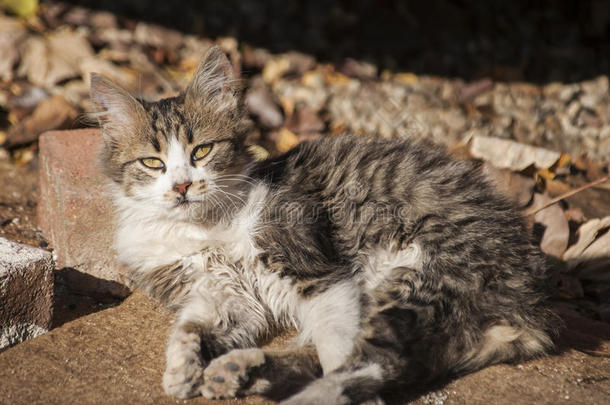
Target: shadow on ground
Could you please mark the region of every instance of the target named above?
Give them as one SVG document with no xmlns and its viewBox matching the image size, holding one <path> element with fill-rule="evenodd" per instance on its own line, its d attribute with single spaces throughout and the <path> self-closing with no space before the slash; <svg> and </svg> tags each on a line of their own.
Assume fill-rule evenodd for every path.
<svg viewBox="0 0 610 405">
<path fill-rule="evenodd" d="M 55 271 L 54 297 L 53 319 L 51 327 L 53 329 L 78 318 L 96 312 L 118 305 L 123 301 L 123 298 L 129 294 L 129 290 L 121 284 L 113 281 L 103 280 L 71 268 L 64 268 Z M 101 293 L 98 291 L 117 291 L 120 296 Z"/>
</svg>

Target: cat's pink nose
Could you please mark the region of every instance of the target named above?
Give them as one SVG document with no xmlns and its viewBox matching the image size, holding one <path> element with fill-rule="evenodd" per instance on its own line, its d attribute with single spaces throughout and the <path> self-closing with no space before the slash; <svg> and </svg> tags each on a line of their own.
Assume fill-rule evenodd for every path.
<svg viewBox="0 0 610 405">
<path fill-rule="evenodd" d="M 185 182 L 187 183 L 180 184 L 176 184 L 173 186 L 173 190 L 179 193 L 183 196 L 186 194 L 189 187 L 190 185 L 191 187 L 192 182 Z"/>
</svg>

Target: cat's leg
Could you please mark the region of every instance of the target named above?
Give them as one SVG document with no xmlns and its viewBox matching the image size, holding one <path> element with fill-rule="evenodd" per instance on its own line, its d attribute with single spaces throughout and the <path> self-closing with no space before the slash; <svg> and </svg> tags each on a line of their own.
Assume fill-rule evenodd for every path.
<svg viewBox="0 0 610 405">
<path fill-rule="evenodd" d="M 417 354 L 410 351 L 409 344 L 418 339 L 417 324 L 420 319 L 429 316 L 427 307 L 406 307 L 401 297 L 409 291 L 398 291 L 389 294 L 385 285 L 378 285 L 379 291 L 367 293 L 355 283 L 344 282 L 319 295 L 310 304 L 313 311 L 303 329 L 313 329 L 312 339 L 315 343 L 324 371 L 324 376 L 314 381 L 303 390 L 284 402 L 292 405 L 303 404 L 346 404 L 381 403 L 380 392 L 391 383 L 405 378 L 410 379 L 411 371 L 414 376 L 422 372 Z M 397 284 L 399 289 L 408 288 L 406 284 Z"/>
<path fill-rule="evenodd" d="M 204 372 L 204 386 L 202 390 L 203 396 L 210 399 L 230 398 L 243 395 L 262 394 L 268 397 L 276 399 L 285 398 L 299 391 L 309 383 L 323 374 L 314 345 L 309 345 L 287 350 L 264 350 L 256 348 L 248 349 L 236 349 L 211 361 L 209 365 Z"/>
<path fill-rule="evenodd" d="M 245 297 L 225 295 L 222 301 L 209 290 L 206 294 L 198 293 L 196 287 L 188 297 L 184 306 L 179 313 L 174 327 L 170 335 L 166 352 L 166 368 L 163 378 L 163 388 L 168 395 L 181 398 L 188 398 L 201 395 L 204 387 L 204 376 L 203 371 L 212 359 L 234 348 L 251 347 L 255 345 L 255 340 L 268 325 L 262 309 L 248 306 L 249 301 Z"/>
<path fill-rule="evenodd" d="M 301 341 L 313 343 L 317 352 L 298 350 L 279 352 L 268 352 L 257 349 L 249 350 L 235 350 L 213 361 L 205 371 L 205 386 L 210 391 L 202 394 L 209 398 L 223 398 L 232 397 L 238 394 L 261 393 L 268 395 L 276 394 L 281 397 L 281 390 L 286 396 L 294 386 L 302 386 L 307 382 L 313 380 L 315 375 L 331 372 L 341 366 L 352 352 L 354 341 L 360 329 L 361 314 L 360 289 L 354 282 L 348 280 L 334 285 L 318 295 L 301 299 L 298 317 L 301 325 L 300 336 Z M 220 382 L 215 383 L 214 376 Z"/>
</svg>

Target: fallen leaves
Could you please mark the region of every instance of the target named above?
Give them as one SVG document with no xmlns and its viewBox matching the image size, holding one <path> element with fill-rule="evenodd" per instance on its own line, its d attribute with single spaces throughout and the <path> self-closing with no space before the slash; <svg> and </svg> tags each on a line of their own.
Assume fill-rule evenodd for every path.
<svg viewBox="0 0 610 405">
<path fill-rule="evenodd" d="M 59 129 L 70 127 L 77 115 L 76 111 L 62 96 L 54 96 L 40 102 L 32 114 L 16 125 L 10 128 L 6 135 L 6 138 L 0 146 L 11 148 L 33 142 L 37 139 L 40 134 L 48 130 Z"/>
<path fill-rule="evenodd" d="M 593 219 L 581 225 L 577 232 L 578 239 L 576 243 L 567 250 L 562 258 L 568 263 L 569 268 L 573 269 L 579 267 L 581 276 L 586 273 L 587 277 L 610 282 L 610 216 L 599 219 Z"/>
<path fill-rule="evenodd" d="M 0 59 L 0 80 L 11 81 L 14 76 L 13 68 L 19 59 L 19 47 L 26 37 L 26 30 L 22 23 L 16 20 L 0 16 L 0 55 L 3 55 Z"/>
<path fill-rule="evenodd" d="M 567 249 L 570 235 L 570 230 L 568 221 L 562 209 L 559 204 L 555 203 L 537 212 L 534 217 L 536 223 L 541 224 L 545 229 L 540 244 L 541 250 L 548 255 L 555 257 L 560 258 Z M 532 207 L 541 207 L 551 200 L 549 197 L 539 193 L 535 193 Z"/>
<path fill-rule="evenodd" d="M 507 168 L 513 171 L 522 171 L 531 166 L 541 169 L 549 169 L 559 161 L 561 155 L 560 153 L 541 148 L 523 144 L 509 140 L 497 138 L 481 136 L 474 136 L 471 141 L 470 151 L 473 157 L 491 162 L 495 167 L 502 168 Z"/>
<path fill-rule="evenodd" d="M 18 71 L 19 75 L 27 77 L 28 81 L 40 87 L 51 87 L 61 81 L 80 76 L 80 63 L 84 60 L 91 58 L 94 54 L 93 50 L 83 32 L 67 28 L 63 28 L 52 33 L 46 37 L 36 36 L 29 37 L 24 46 L 22 61 Z"/>
</svg>

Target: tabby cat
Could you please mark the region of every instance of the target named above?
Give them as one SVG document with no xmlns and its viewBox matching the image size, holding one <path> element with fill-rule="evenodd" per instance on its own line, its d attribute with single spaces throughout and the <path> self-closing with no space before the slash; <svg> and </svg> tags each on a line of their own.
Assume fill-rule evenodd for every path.
<svg viewBox="0 0 610 405">
<path fill-rule="evenodd" d="M 91 94 L 104 135 L 103 163 L 118 211 L 116 247 L 120 261 L 127 266 L 137 287 L 176 311 L 176 321 L 168 341 L 163 387 L 169 396 L 218 398 L 262 394 L 292 404 L 348 404 L 382 400 L 385 393 L 447 376 L 470 372 L 494 363 L 519 361 L 546 353 L 553 345 L 549 335 L 553 317 L 545 301 L 546 268 L 539 250 L 530 241 L 522 219 L 511 205 L 470 162 L 454 160 L 430 144 L 409 139 L 385 140 L 373 137 L 338 136 L 302 143 L 283 155 L 262 161 L 255 160 L 245 144 L 246 120 L 229 61 L 219 48 L 213 47 L 204 58 L 184 94 L 154 102 L 139 101 L 101 75 L 92 75 Z M 298 345 L 285 351 L 257 349 L 257 343 L 292 327 L 299 331 Z"/>
</svg>

